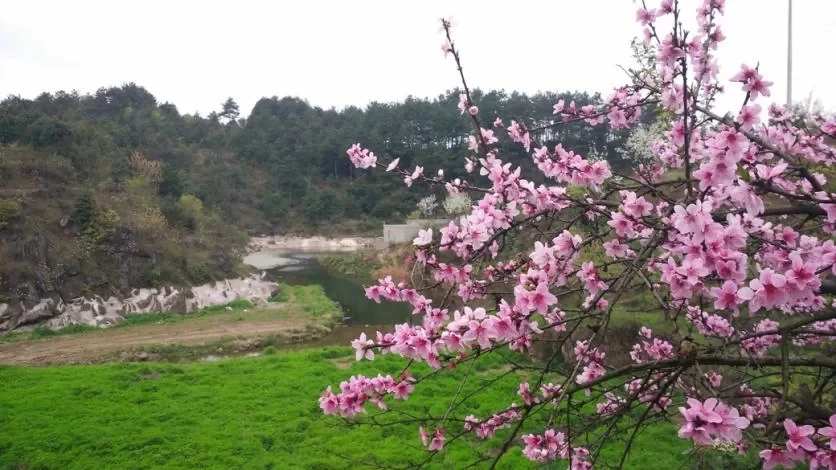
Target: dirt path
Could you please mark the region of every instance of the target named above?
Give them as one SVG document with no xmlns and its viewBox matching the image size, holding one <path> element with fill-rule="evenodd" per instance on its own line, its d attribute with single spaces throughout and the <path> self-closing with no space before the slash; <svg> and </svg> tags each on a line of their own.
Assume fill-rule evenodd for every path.
<svg viewBox="0 0 836 470">
<path fill-rule="evenodd" d="M 226 339 L 263 337 L 293 333 L 315 324 L 310 319 L 278 309 L 272 311 L 224 313 L 170 323 L 148 324 L 33 340 L 24 340 L 0 344 L 0 364 L 37 365 L 97 362 L 100 358 L 111 357 L 120 352 L 150 345 L 198 345 Z"/>
</svg>

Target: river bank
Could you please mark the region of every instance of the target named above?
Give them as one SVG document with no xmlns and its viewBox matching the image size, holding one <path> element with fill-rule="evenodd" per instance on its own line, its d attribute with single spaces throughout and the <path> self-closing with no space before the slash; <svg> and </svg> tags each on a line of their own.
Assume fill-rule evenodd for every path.
<svg viewBox="0 0 836 470">
<path fill-rule="evenodd" d="M 404 280 L 408 279 L 411 267 L 412 245 L 395 245 L 382 249 L 347 252 L 326 253 L 318 257 L 319 262 L 330 272 L 336 275 L 347 276 L 354 278 L 364 283 L 375 282 L 379 279 L 389 276 L 397 280 Z"/>
<path fill-rule="evenodd" d="M 195 286 L 181 286 L 139 287 L 126 292 L 114 292 L 108 295 L 91 295 L 70 299 L 54 294 L 29 302 L 12 302 L 0 303 L 0 332 L 29 331 L 39 327 L 60 328 L 74 325 L 109 326 L 118 323 L 130 314 L 163 313 L 183 314 L 243 299 L 256 305 L 264 305 L 276 289 L 275 281 L 265 278 L 263 271 L 241 278 L 226 279 Z M 295 253 L 317 253 L 350 252 L 371 248 L 380 243 L 379 239 L 368 237 L 342 237 L 330 238 L 321 236 L 303 237 L 272 235 L 251 238 L 247 246 L 247 254 L 243 261 L 252 268 L 259 271 L 295 263 L 289 256 Z"/>
<path fill-rule="evenodd" d="M 322 236 L 304 237 L 277 235 L 251 237 L 248 246 L 248 253 L 263 251 L 269 251 L 282 250 L 316 252 L 345 251 L 353 251 L 379 247 L 383 240 L 378 237 L 326 237 Z"/>
<path fill-rule="evenodd" d="M 110 362 L 163 360 L 171 362 L 194 359 L 207 355 L 233 355 L 251 351 L 260 351 L 267 346 L 284 347 L 318 339 L 330 334 L 343 317 L 342 309 L 326 296 L 319 285 L 299 286 L 282 285 L 280 294 L 267 304 L 256 306 L 244 301 L 237 301 L 227 306 L 210 308 L 186 315 L 150 314 L 131 316 L 125 321 L 108 328 L 76 328 L 53 330 L 46 329 L 0 337 L 0 364 L 37 365 L 62 364 L 84 364 Z"/>
</svg>

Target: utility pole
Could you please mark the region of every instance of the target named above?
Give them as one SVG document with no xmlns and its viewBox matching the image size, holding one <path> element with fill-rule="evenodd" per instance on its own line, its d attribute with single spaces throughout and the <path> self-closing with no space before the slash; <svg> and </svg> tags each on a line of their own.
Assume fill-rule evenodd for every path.
<svg viewBox="0 0 836 470">
<path fill-rule="evenodd" d="M 788 0 L 788 31 L 787 54 L 787 96 L 786 101 L 787 107 L 792 107 L 792 9 L 792 0 Z"/>
</svg>

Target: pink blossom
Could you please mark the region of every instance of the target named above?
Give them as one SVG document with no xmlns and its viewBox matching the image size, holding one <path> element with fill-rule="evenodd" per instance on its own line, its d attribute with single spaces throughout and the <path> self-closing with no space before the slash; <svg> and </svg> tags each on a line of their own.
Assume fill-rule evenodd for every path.
<svg viewBox="0 0 836 470">
<path fill-rule="evenodd" d="M 433 232 L 431 228 L 424 230 L 419 230 L 418 236 L 413 241 L 414 246 L 422 247 L 428 245 L 432 242 Z"/>
<path fill-rule="evenodd" d="M 723 376 L 714 372 L 709 373 L 711 374 L 706 374 L 706 376 L 712 388 L 717 389 L 719 388 L 722 382 Z"/>
<path fill-rule="evenodd" d="M 686 282 L 691 285 L 695 285 L 700 282 L 702 278 L 708 275 L 711 271 L 708 267 L 704 266 L 704 261 L 700 258 L 696 258 L 692 259 L 688 259 L 684 260 L 682 265 L 677 269 L 677 273 L 684 277 Z"/>
<path fill-rule="evenodd" d="M 445 58 L 449 55 L 450 52 L 452 52 L 452 45 L 449 41 L 445 41 L 441 46 L 441 49 L 443 53 Z"/>
<path fill-rule="evenodd" d="M 375 167 L 377 159 L 375 155 L 367 149 L 361 147 L 359 143 L 357 143 L 347 150 L 347 153 L 352 163 L 355 167 L 363 169 Z"/>
<path fill-rule="evenodd" d="M 759 455 L 764 461 L 763 466 L 764 470 L 770 470 L 778 466 L 788 469 L 796 468 L 795 460 L 800 460 L 801 456 L 794 452 L 790 451 L 785 451 L 775 448 L 760 451 Z"/>
<path fill-rule="evenodd" d="M 523 450 L 523 455 L 530 460 L 536 462 L 545 462 L 554 460 L 560 456 L 568 456 L 564 434 L 561 432 L 557 432 L 552 429 L 548 429 L 541 435 L 530 434 L 522 436 L 525 446 Z"/>
<path fill-rule="evenodd" d="M 436 429 L 431 436 L 427 434 L 422 425 L 419 429 L 419 435 L 423 444 L 427 447 L 429 451 L 439 451 L 443 449 L 445 441 L 444 430 L 441 428 Z"/>
<path fill-rule="evenodd" d="M 525 148 L 529 152 L 531 143 L 530 138 L 528 131 L 524 129 L 513 119 L 507 129 L 509 135 L 515 143 L 516 142 L 521 143 Z"/>
<path fill-rule="evenodd" d="M 492 317 L 481 320 L 470 320 L 467 325 L 467 330 L 462 337 L 462 339 L 468 342 L 477 342 L 482 349 L 489 349 L 491 346 L 491 337 L 494 336 L 494 332 L 493 325 L 494 321 Z"/>
<path fill-rule="evenodd" d="M 836 450 L 831 450 L 819 449 L 810 459 L 810 469 L 815 470 L 819 469 L 832 470 L 836 469 Z"/>
<path fill-rule="evenodd" d="M 617 239 L 614 239 L 604 243 L 603 246 L 606 255 L 617 259 L 621 259 L 630 257 L 635 254 L 626 244 L 622 243 Z"/>
<path fill-rule="evenodd" d="M 615 229 L 616 233 L 619 237 L 634 237 L 635 235 L 634 222 L 625 216 L 620 212 L 613 212 L 611 219 L 606 223 Z"/>
<path fill-rule="evenodd" d="M 374 346 L 374 341 L 368 340 L 365 333 L 361 333 L 360 337 L 357 339 L 352 341 L 351 345 L 356 351 L 356 360 L 359 361 L 365 357 L 366 359 L 370 360 L 374 360 L 375 355 L 372 346 Z"/>
<path fill-rule="evenodd" d="M 493 130 L 486 129 L 482 128 L 480 130 L 482 138 L 487 145 L 490 145 L 499 141 L 496 137 Z M 501 120 L 500 123 L 501 125 Z"/>
<path fill-rule="evenodd" d="M 417 166 L 412 174 L 405 177 L 404 180 L 405 184 L 409 187 L 411 187 L 412 183 L 416 180 L 423 176 L 423 167 Z"/>
<path fill-rule="evenodd" d="M 539 313 L 544 314 L 546 313 L 549 307 L 557 302 L 557 297 L 550 293 L 547 283 L 539 283 L 534 291 L 529 293 L 528 302 L 531 307 Z"/>
<path fill-rule="evenodd" d="M 730 280 L 726 280 L 722 285 L 722 287 L 712 287 L 710 290 L 711 295 L 715 298 L 714 308 L 718 310 L 731 310 L 737 313 L 740 300 L 737 294 L 738 289 L 736 283 Z"/>
<path fill-rule="evenodd" d="M 530 385 L 526 382 L 524 382 L 519 385 L 518 393 L 523 400 L 526 405 L 531 405 L 538 402 L 538 398 L 533 395 L 530 390 Z"/>
<path fill-rule="evenodd" d="M 336 414 L 338 409 L 339 401 L 336 395 L 332 391 L 330 385 L 319 400 L 320 406 L 325 414 Z"/>
<path fill-rule="evenodd" d="M 829 441 L 829 445 L 832 450 L 836 450 L 836 413 L 829 418 L 829 422 L 830 426 L 820 428 L 818 431 L 819 434 L 830 439 Z"/>
<path fill-rule="evenodd" d="M 459 96 L 459 101 L 456 107 L 460 110 L 461 114 L 465 113 L 468 107 L 469 99 L 467 94 L 465 93 L 460 93 Z"/>
<path fill-rule="evenodd" d="M 749 306 L 750 312 L 754 313 L 761 308 L 771 308 L 783 304 L 787 298 L 787 293 L 784 288 L 786 284 L 786 277 L 780 274 L 776 274 L 772 269 L 766 268 L 761 271 L 758 279 L 751 280 L 749 287 L 742 287 L 738 294 L 742 299 L 749 301 Z"/>
<path fill-rule="evenodd" d="M 689 408 L 678 408 L 685 420 L 679 431 L 679 437 L 692 439 L 698 445 L 712 445 L 715 438 L 736 442 L 742 440 L 742 430 L 746 429 L 750 423 L 748 419 L 740 417 L 737 409 L 730 407 L 714 398 L 710 398 L 702 402 L 690 397 L 687 401 Z"/>
<path fill-rule="evenodd" d="M 645 25 L 652 23 L 655 19 L 656 15 L 656 11 L 652 9 L 649 10 L 642 8 L 636 11 L 636 19 L 640 24 Z"/>
<path fill-rule="evenodd" d="M 784 427 L 787 433 L 787 448 L 791 451 L 795 451 L 802 449 L 812 452 L 818 449 L 817 447 L 809 437 L 815 433 L 815 429 L 810 425 L 797 426 L 793 420 L 788 418 L 784 420 Z"/>
<path fill-rule="evenodd" d="M 704 403 L 690 397 L 687 401 L 690 408 L 679 407 L 679 411 L 684 417 L 685 421 L 680 428 L 679 433 L 679 438 L 689 438 L 699 445 L 711 445 L 713 440 L 709 433 L 710 428 L 709 425 L 723 423 L 723 418 L 717 413 L 714 410 L 718 403 L 717 399 L 711 398 L 707 399 Z"/>
</svg>

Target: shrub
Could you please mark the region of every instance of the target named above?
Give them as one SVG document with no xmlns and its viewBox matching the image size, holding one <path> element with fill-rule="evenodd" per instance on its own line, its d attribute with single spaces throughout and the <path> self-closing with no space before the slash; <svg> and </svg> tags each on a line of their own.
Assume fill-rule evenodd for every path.
<svg viewBox="0 0 836 470">
<path fill-rule="evenodd" d="M 84 195 L 77 199 L 74 205 L 75 207 L 74 217 L 76 222 L 82 227 L 86 227 L 92 220 L 94 208 L 94 193 L 91 191 L 87 191 Z"/>
<path fill-rule="evenodd" d="M 191 230 L 197 230 L 204 216 L 203 209 L 203 203 L 197 196 L 190 194 L 183 194 L 179 199 L 177 205 L 183 218 L 183 222 L 185 227 Z"/>
<path fill-rule="evenodd" d="M 427 218 L 432 217 L 438 207 L 435 194 L 432 194 L 419 200 L 416 206 L 418 213 L 423 216 Z"/>
<path fill-rule="evenodd" d="M 19 218 L 21 215 L 21 206 L 16 200 L 0 199 L 0 230 L 7 229 L 12 220 Z"/>
<path fill-rule="evenodd" d="M 443 208 L 448 215 L 454 217 L 466 214 L 470 212 L 472 204 L 470 196 L 465 192 L 461 192 L 448 196 L 443 203 Z"/>
<path fill-rule="evenodd" d="M 116 232 L 121 225 L 121 219 L 117 213 L 112 209 L 107 209 L 94 211 L 92 219 L 85 229 L 83 235 L 86 240 L 94 246 L 98 246 L 104 241 Z"/>
</svg>

